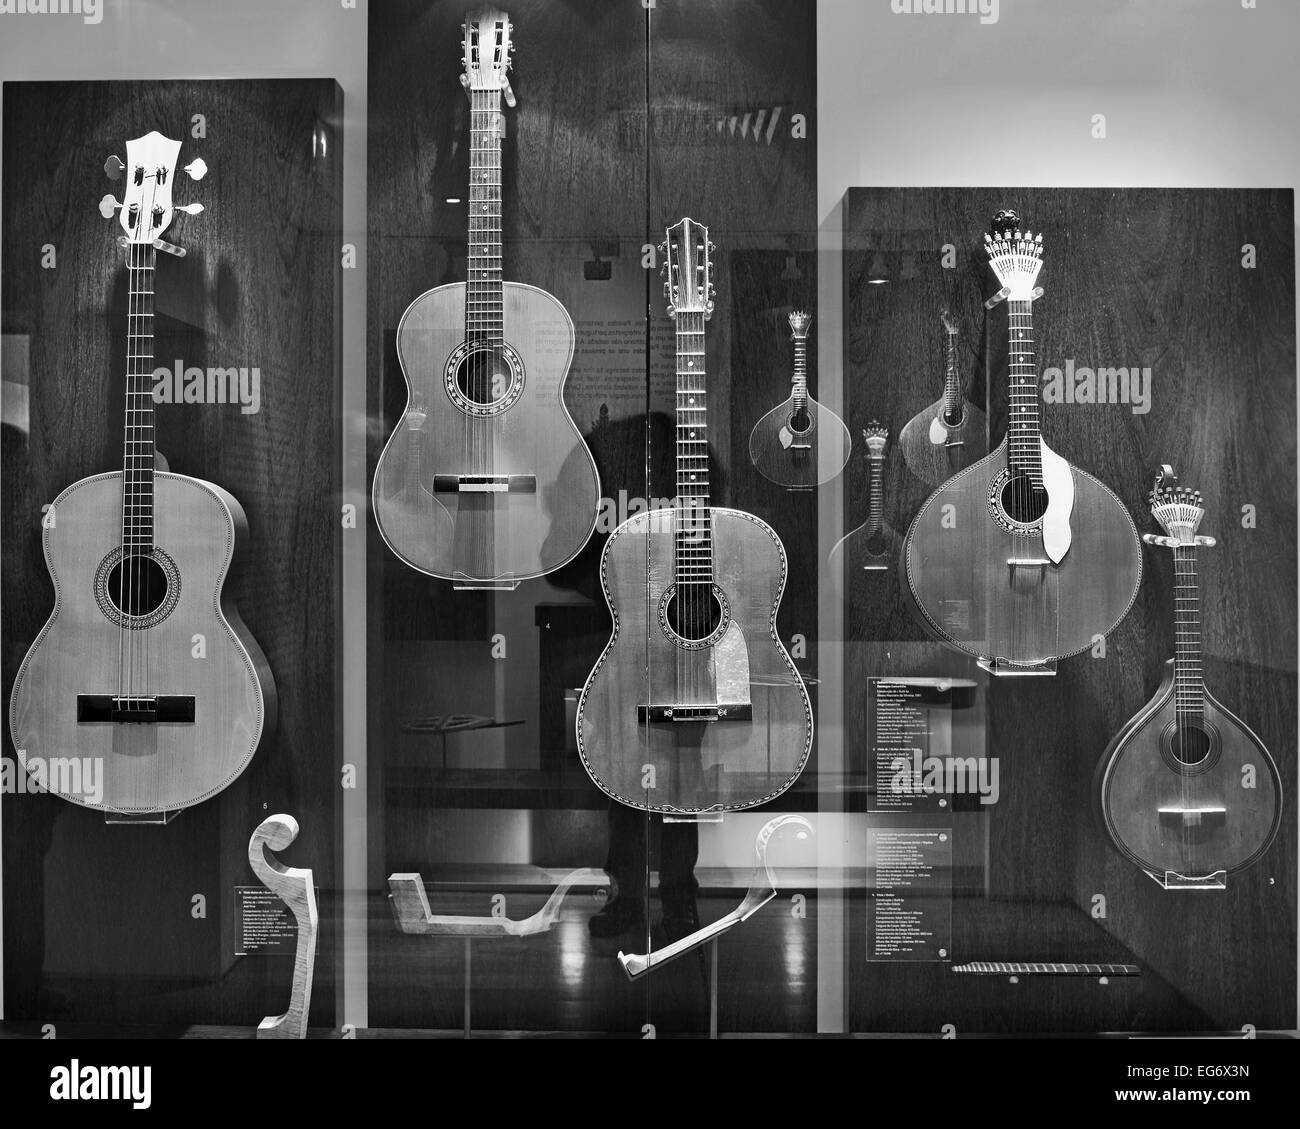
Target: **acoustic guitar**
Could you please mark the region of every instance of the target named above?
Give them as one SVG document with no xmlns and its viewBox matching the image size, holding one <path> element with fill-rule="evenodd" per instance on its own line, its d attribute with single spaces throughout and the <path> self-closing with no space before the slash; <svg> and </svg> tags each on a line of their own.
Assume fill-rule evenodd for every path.
<svg viewBox="0 0 1300 1129">
<path fill-rule="evenodd" d="M 1134 521 L 1116 495 L 1096 478 L 1069 463 L 1049 447 L 1041 434 L 1039 380 L 1035 365 L 1031 308 L 1043 289 L 1035 284 L 1042 265 L 1042 234 L 1022 233 L 1016 213 L 1007 210 L 995 217 L 992 233 L 985 236 L 986 252 L 1001 289 L 986 302 L 988 309 L 1005 300 L 1008 312 L 1009 418 L 1007 435 L 993 452 L 951 478 L 930 496 L 913 519 L 904 540 L 903 581 L 925 626 L 940 640 L 976 658 L 984 668 L 996 674 L 1054 674 L 1057 660 L 1087 649 L 1119 623 L 1135 601 L 1141 577 L 1141 549 Z"/>
<path fill-rule="evenodd" d="M 884 471 L 889 430 L 873 420 L 863 432 L 870 468 L 870 478 L 867 520 L 838 541 L 829 555 L 833 576 L 839 577 L 838 560 L 843 556 L 846 580 L 851 589 L 850 573 L 858 569 L 870 572 L 885 571 L 896 566 L 896 537 L 894 529 L 884 517 Z"/>
<path fill-rule="evenodd" d="M 687 217 L 668 229 L 664 250 L 670 315 L 676 323 L 676 496 L 672 507 L 635 514 L 613 531 L 601 557 L 601 579 L 613 620 L 613 634 L 584 686 L 576 715 L 577 744 L 584 766 L 595 783 L 616 800 L 633 808 L 687 814 L 742 809 L 771 800 L 793 784 L 807 762 L 812 740 L 812 713 L 805 685 L 776 633 L 776 620 L 788 570 L 784 548 L 775 531 L 751 513 L 712 505 L 710 500 L 705 325 L 712 310 L 711 251 L 706 228 Z"/>
<path fill-rule="evenodd" d="M 749 447 L 751 461 L 764 477 L 790 490 L 807 489 L 831 481 L 844 469 L 851 451 L 851 438 L 843 422 L 834 412 L 817 402 L 808 392 L 806 351 L 807 335 L 812 319 L 806 312 L 792 311 L 788 317 L 795 349 L 791 396 L 760 419 L 751 432 Z"/>
<path fill-rule="evenodd" d="M 942 316 L 946 334 L 946 376 L 943 396 L 910 420 L 900 433 L 899 443 L 905 463 L 915 475 L 931 485 L 937 485 L 984 456 L 989 448 L 985 413 L 966 399 L 962 386 L 958 356 L 959 324 L 945 311 Z"/>
<path fill-rule="evenodd" d="M 1270 847 L 1281 825 L 1282 791 L 1277 767 L 1266 748 L 1250 728 L 1218 702 L 1203 683 L 1198 548 L 1214 546 L 1214 539 L 1198 533 L 1205 512 L 1199 493 L 1178 486 L 1171 467 L 1163 466 L 1150 497 L 1151 511 L 1164 533 L 1144 535 L 1143 541 L 1173 553 L 1175 653 L 1153 698 L 1114 737 L 1098 765 L 1096 795 L 1104 826 L 1120 853 L 1166 889 L 1223 889 L 1228 876 L 1250 866 Z"/>
<path fill-rule="evenodd" d="M 99 207 L 106 219 L 118 211 L 128 266 L 127 356 L 122 468 L 77 481 L 57 495 L 42 523 L 44 554 L 55 592 L 54 610 L 21 664 L 10 700 L 11 737 L 29 774 L 69 801 L 142 822 L 191 806 L 223 790 L 245 769 L 275 718 L 277 696 L 264 658 L 223 587 L 228 571 L 248 533 L 245 515 L 236 499 L 213 483 L 156 469 L 153 386 L 154 301 L 156 252 L 185 253 L 162 237 L 177 210 L 194 215 L 202 205 L 173 206 L 172 185 L 181 144 L 153 132 L 127 143 L 125 165 L 112 156 L 105 167 L 113 178 L 127 173 L 123 201 L 105 195 Z M 197 180 L 207 169 L 200 159 L 185 168 Z"/>
<path fill-rule="evenodd" d="M 576 557 L 595 529 L 601 495 L 596 465 L 564 403 L 564 388 L 576 341 L 572 321 L 559 300 L 537 287 L 502 280 L 502 102 L 516 104 L 508 77 L 511 26 L 504 12 L 488 9 L 471 16 L 465 26 L 462 81 L 470 100 L 470 164 L 467 279 L 421 293 L 406 310 L 397 329 L 397 353 L 408 391 L 407 404 L 378 461 L 372 488 L 372 507 L 380 533 L 391 550 L 410 567 L 465 588 L 512 589 L 522 580 L 548 574 Z"/>
</svg>

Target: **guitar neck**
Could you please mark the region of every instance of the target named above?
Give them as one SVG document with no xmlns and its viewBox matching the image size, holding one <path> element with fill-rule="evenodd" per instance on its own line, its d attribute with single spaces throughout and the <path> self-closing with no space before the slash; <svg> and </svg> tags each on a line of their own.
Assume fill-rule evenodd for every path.
<svg viewBox="0 0 1300 1129">
<path fill-rule="evenodd" d="M 152 375 L 154 368 L 154 299 L 156 250 L 151 244 L 133 243 L 128 246 L 128 270 L 129 278 L 126 388 L 125 399 L 123 478 L 123 548 L 143 554 L 152 551 L 154 539 L 153 513 L 155 449 L 154 410 Z"/>
<path fill-rule="evenodd" d="M 501 268 L 501 93 L 499 89 L 470 91 L 471 127 L 467 281 L 466 286 L 466 341 L 499 344 L 503 341 L 503 298 Z"/>
<path fill-rule="evenodd" d="M 883 521 L 883 479 L 884 457 L 883 450 L 879 453 L 872 453 L 870 457 L 870 476 L 869 499 L 868 532 L 874 534 L 881 529 Z"/>
<path fill-rule="evenodd" d="M 956 423 L 960 417 L 962 404 L 958 366 L 957 333 L 949 329 L 947 336 L 946 373 L 944 395 L 944 410 L 945 418 L 948 423 Z"/>
<path fill-rule="evenodd" d="M 706 396 L 704 314 L 700 312 L 679 312 L 676 316 L 676 432 L 677 438 L 676 485 L 675 575 L 679 585 L 712 585 L 713 563 L 709 478 L 709 457 Z"/>
<path fill-rule="evenodd" d="M 1036 366 L 1031 301 L 1013 300 L 1008 302 L 1009 405 L 1008 456 L 1010 469 L 1026 473 L 1036 487 L 1042 484 L 1039 378 Z"/>
<path fill-rule="evenodd" d="M 1175 705 L 1177 720 L 1201 720 L 1204 708 L 1204 688 L 1201 657 L 1200 609 L 1197 569 L 1197 551 L 1195 545 L 1179 545 L 1174 550 L 1175 572 Z"/>
<path fill-rule="evenodd" d="M 806 337 L 797 335 L 794 339 L 795 347 L 795 355 L 792 396 L 794 406 L 797 411 L 806 407 L 808 397 L 807 386 Z"/>
</svg>

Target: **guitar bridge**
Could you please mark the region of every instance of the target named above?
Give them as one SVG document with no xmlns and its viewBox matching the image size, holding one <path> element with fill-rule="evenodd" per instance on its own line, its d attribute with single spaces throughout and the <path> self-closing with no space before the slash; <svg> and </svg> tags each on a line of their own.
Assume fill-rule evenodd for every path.
<svg viewBox="0 0 1300 1129">
<path fill-rule="evenodd" d="M 705 722 L 722 720 L 727 721 L 752 721 L 752 706 L 749 702 L 712 705 L 638 705 L 638 719 L 639 723 L 658 722 Z"/>
<path fill-rule="evenodd" d="M 535 494 L 537 490 L 535 475 L 475 475 L 435 474 L 434 479 L 434 493 L 522 493 Z"/>
<path fill-rule="evenodd" d="M 129 723 L 146 724 L 171 723 L 192 724 L 195 720 L 195 698 L 187 695 L 125 696 L 109 695 L 79 694 L 77 698 L 77 719 L 79 723 Z"/>
</svg>

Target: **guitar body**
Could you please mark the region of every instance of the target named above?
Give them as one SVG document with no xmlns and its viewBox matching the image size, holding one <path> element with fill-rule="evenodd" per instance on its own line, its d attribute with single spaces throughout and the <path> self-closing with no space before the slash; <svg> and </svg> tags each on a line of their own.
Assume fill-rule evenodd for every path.
<svg viewBox="0 0 1300 1129">
<path fill-rule="evenodd" d="M 812 714 L 806 688 L 776 633 L 776 618 L 788 568 L 782 543 L 768 525 L 746 512 L 715 507 L 712 511 L 715 592 L 726 610 L 710 641 L 688 643 L 670 630 L 667 609 L 674 588 L 674 511 L 658 510 L 633 516 L 615 530 L 603 551 L 601 577 L 614 622 L 612 637 L 584 686 L 577 713 L 577 743 L 584 765 L 594 782 L 615 799 L 633 808 L 684 813 L 745 809 L 772 799 L 791 785 L 806 764 L 812 741 Z M 687 705 L 748 702 L 752 717 L 703 721 L 641 721 L 638 707 L 665 704 Z"/>
<path fill-rule="evenodd" d="M 1205 690 L 1202 722 L 1184 721 L 1180 733 L 1175 707 L 1174 662 L 1170 660 L 1160 687 L 1149 703 L 1114 737 L 1099 763 L 1097 796 L 1104 826 L 1121 853 L 1159 881 L 1172 874 L 1188 878 L 1206 877 L 1220 871 L 1230 874 L 1249 866 L 1265 852 L 1279 830 L 1282 806 L 1280 778 L 1273 759 L 1255 734 Z M 1182 815 L 1177 809 L 1192 809 L 1192 815 Z"/>
<path fill-rule="evenodd" d="M 1129 512 L 1109 488 L 1041 444 L 1043 483 L 1048 501 L 1046 512 L 1033 521 L 1013 522 L 1006 513 L 1002 488 L 1008 465 L 1005 440 L 995 451 L 943 484 L 921 507 L 906 534 L 902 559 L 903 581 L 927 626 L 943 641 L 985 662 L 996 662 L 1007 670 L 1027 669 L 1080 652 L 1116 626 L 1134 603 L 1141 578 L 1140 539 Z M 1010 561 L 1040 561 L 1044 564 L 1012 565 Z"/>
<path fill-rule="evenodd" d="M 848 460 L 851 448 L 851 437 L 840 417 L 808 396 L 803 409 L 797 411 L 792 396 L 760 419 L 751 432 L 749 447 L 751 462 L 768 479 L 789 489 L 808 489 L 832 480 L 841 473 Z"/>
<path fill-rule="evenodd" d="M 156 607 L 146 615 L 122 617 L 109 594 L 110 571 L 122 544 L 122 473 L 112 472 L 80 480 L 62 492 L 52 506 L 54 521 L 43 530 L 44 553 L 55 591 L 55 609 L 20 666 L 10 700 L 10 726 L 18 755 L 30 772 L 34 757 L 50 767 L 50 790 L 73 802 L 108 812 L 141 813 L 172 811 L 199 803 L 227 786 L 245 769 L 263 734 L 275 725 L 276 698 L 266 661 L 223 590 L 226 575 L 247 528 L 242 508 L 225 490 L 201 480 L 164 472 L 154 473 L 155 560 L 166 583 L 154 585 Z M 147 723 L 78 719 L 78 696 L 120 694 L 193 697 L 193 720 Z M 59 786 L 51 758 L 101 758 L 103 794 L 97 801 L 85 786 Z M 203 636 L 204 657 L 194 657 L 197 635 Z M 119 669 L 131 672 L 119 689 Z"/>
<path fill-rule="evenodd" d="M 504 350 L 496 354 L 473 353 L 464 357 L 466 288 L 462 283 L 440 286 L 421 295 L 407 309 L 397 329 L 397 352 L 408 387 L 408 406 L 379 458 L 373 486 L 373 510 L 384 541 L 408 566 L 452 581 L 512 583 L 550 573 L 575 557 L 594 531 L 601 493 L 595 463 L 565 405 L 563 391 L 574 348 L 574 328 L 567 312 L 553 296 L 532 286 L 503 282 Z M 477 492 L 446 486 L 464 476 L 493 476 L 509 489 Z"/>
<path fill-rule="evenodd" d="M 913 474 L 936 487 L 987 454 L 988 442 L 985 412 L 968 402 L 964 402 L 961 422 L 955 426 L 947 424 L 944 419 L 946 404 L 944 398 L 940 399 L 912 418 L 900 433 L 899 442 L 905 462 Z"/>
</svg>

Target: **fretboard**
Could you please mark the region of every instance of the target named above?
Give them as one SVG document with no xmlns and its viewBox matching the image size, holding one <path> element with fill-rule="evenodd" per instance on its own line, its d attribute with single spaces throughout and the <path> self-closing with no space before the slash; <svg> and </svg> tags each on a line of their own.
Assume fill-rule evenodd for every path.
<svg viewBox="0 0 1300 1129">
<path fill-rule="evenodd" d="M 944 413 L 946 421 L 950 424 L 957 424 L 960 420 L 962 401 L 958 365 L 957 342 L 957 334 L 949 330 L 947 337 L 946 373 L 944 395 Z"/>
<path fill-rule="evenodd" d="M 1196 546 L 1180 545 L 1174 548 L 1175 578 L 1175 698 L 1176 714 L 1179 719 L 1200 719 L 1203 713 L 1204 695 L 1201 655 L 1200 614 Z"/>
<path fill-rule="evenodd" d="M 128 319 L 123 472 L 123 546 L 126 551 L 152 552 L 154 535 L 153 517 L 155 446 L 152 378 L 153 370 L 155 248 L 148 244 L 130 244 L 128 248 Z"/>
<path fill-rule="evenodd" d="M 1008 451 L 1010 468 L 1028 473 L 1033 484 L 1042 485 L 1039 401 L 1039 380 L 1035 359 L 1031 301 L 1008 301 L 1009 404 Z"/>
<path fill-rule="evenodd" d="M 870 460 L 869 512 L 868 517 L 868 534 L 878 533 L 882 525 L 883 511 L 883 476 L 884 456 L 882 451 L 881 455 L 871 454 Z"/>
<path fill-rule="evenodd" d="M 499 89 L 471 91 L 471 130 L 467 284 L 466 289 L 466 340 L 501 344 L 503 318 L 501 262 L 501 95 Z"/>
<path fill-rule="evenodd" d="M 793 406 L 797 411 L 806 407 L 807 399 L 806 337 L 795 337 L 795 357 L 793 383 Z"/>
<path fill-rule="evenodd" d="M 679 586 L 693 584 L 711 585 L 713 578 L 712 535 L 709 484 L 709 457 L 706 398 L 704 314 L 700 312 L 679 312 L 676 316 L 676 429 L 677 437 L 676 488 L 675 577 Z"/>
</svg>

